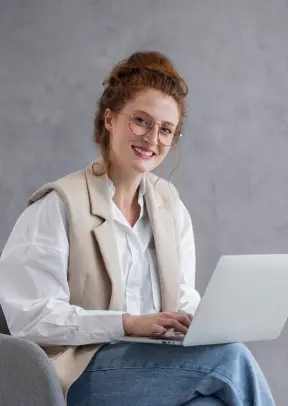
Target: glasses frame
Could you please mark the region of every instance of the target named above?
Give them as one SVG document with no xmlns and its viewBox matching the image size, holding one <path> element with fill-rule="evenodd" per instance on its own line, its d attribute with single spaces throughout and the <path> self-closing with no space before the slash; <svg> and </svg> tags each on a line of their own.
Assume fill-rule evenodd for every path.
<svg viewBox="0 0 288 406">
<path fill-rule="evenodd" d="M 158 136 L 158 142 L 160 142 L 163 146 L 170 147 L 176 145 L 179 141 L 182 136 L 183 138 L 183 134 L 180 132 L 179 131 L 179 135 L 176 141 L 171 144 L 167 145 L 162 143 L 161 141 L 159 133 L 162 125 L 161 122 L 157 121 L 147 113 L 145 111 L 137 110 L 131 113 L 117 112 L 117 114 L 121 114 L 124 115 L 129 118 L 129 127 L 131 131 L 134 135 L 139 137 L 143 137 L 149 134 L 157 123 L 159 125 L 157 134 Z M 131 120 L 134 115 L 138 113 L 143 113 L 150 117 L 153 123 L 151 129 L 146 133 L 142 135 L 136 134 L 135 133 L 132 129 L 131 126 Z M 176 132 L 175 133 L 172 139 L 174 139 Z"/>
</svg>

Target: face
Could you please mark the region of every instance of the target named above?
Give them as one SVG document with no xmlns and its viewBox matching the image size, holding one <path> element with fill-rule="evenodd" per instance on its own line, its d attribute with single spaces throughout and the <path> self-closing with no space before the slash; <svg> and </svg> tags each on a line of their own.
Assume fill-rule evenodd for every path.
<svg viewBox="0 0 288 406">
<path fill-rule="evenodd" d="M 180 119 L 178 106 L 174 98 L 154 89 L 147 89 L 138 93 L 134 99 L 126 103 L 123 109 L 118 113 L 113 112 L 108 108 L 105 113 L 105 127 L 110 133 L 111 138 L 110 151 L 110 158 L 112 163 L 116 168 L 132 171 L 136 173 L 144 173 L 152 170 L 158 166 L 168 154 L 173 136 Z"/>
</svg>

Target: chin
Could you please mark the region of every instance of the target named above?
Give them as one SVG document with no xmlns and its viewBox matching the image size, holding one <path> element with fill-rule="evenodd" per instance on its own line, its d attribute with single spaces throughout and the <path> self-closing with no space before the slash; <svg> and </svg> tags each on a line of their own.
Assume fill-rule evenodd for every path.
<svg viewBox="0 0 288 406">
<path fill-rule="evenodd" d="M 146 165 L 147 166 L 143 165 L 132 165 L 131 169 L 135 172 L 138 173 L 145 173 L 149 172 L 154 168 L 150 167 L 149 167 Z"/>
<path fill-rule="evenodd" d="M 153 170 L 155 166 L 150 164 L 150 165 L 138 163 L 134 163 L 133 165 L 132 163 L 132 169 L 136 172 L 140 174 L 144 174 Z"/>
</svg>

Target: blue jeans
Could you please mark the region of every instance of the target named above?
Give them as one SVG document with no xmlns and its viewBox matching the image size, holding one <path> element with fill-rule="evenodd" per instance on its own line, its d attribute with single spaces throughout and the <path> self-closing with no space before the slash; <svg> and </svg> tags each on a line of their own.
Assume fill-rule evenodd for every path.
<svg viewBox="0 0 288 406">
<path fill-rule="evenodd" d="M 175 346 L 132 343 L 106 344 L 92 359 L 85 371 L 77 381 L 73 384 L 68 393 L 68 406 L 196 406 L 200 405 L 257 406 L 271 406 L 275 404 L 263 373 L 250 352 L 244 345 L 238 343 L 223 345 L 191 347 L 181 347 Z"/>
</svg>

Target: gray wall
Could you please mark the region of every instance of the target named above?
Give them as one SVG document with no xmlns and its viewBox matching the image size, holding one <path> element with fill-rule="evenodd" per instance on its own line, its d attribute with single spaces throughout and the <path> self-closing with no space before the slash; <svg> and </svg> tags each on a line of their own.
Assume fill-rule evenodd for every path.
<svg viewBox="0 0 288 406">
<path fill-rule="evenodd" d="M 156 1 L 52 0 L 0 0 L 0 246 L 1 250 L 17 217 L 23 209 L 30 193 L 44 183 L 85 165 L 98 154 L 91 137 L 93 114 L 97 98 L 100 94 L 102 81 L 114 63 L 138 49 L 157 49 L 171 56 L 190 85 L 189 112 L 182 149 L 181 164 L 174 179 L 193 217 L 197 246 L 198 263 L 197 286 L 202 294 L 220 253 L 255 253 L 288 252 L 288 162 L 287 158 L 288 138 L 288 46 L 288 4 L 283 0 L 183 0 L 178 4 L 171 0 Z M 279 406 L 287 406 L 288 332 L 287 327 L 278 341 L 254 344 L 250 347 L 264 370 Z M 173 170 L 175 158 L 172 156 L 166 171 Z"/>
</svg>

